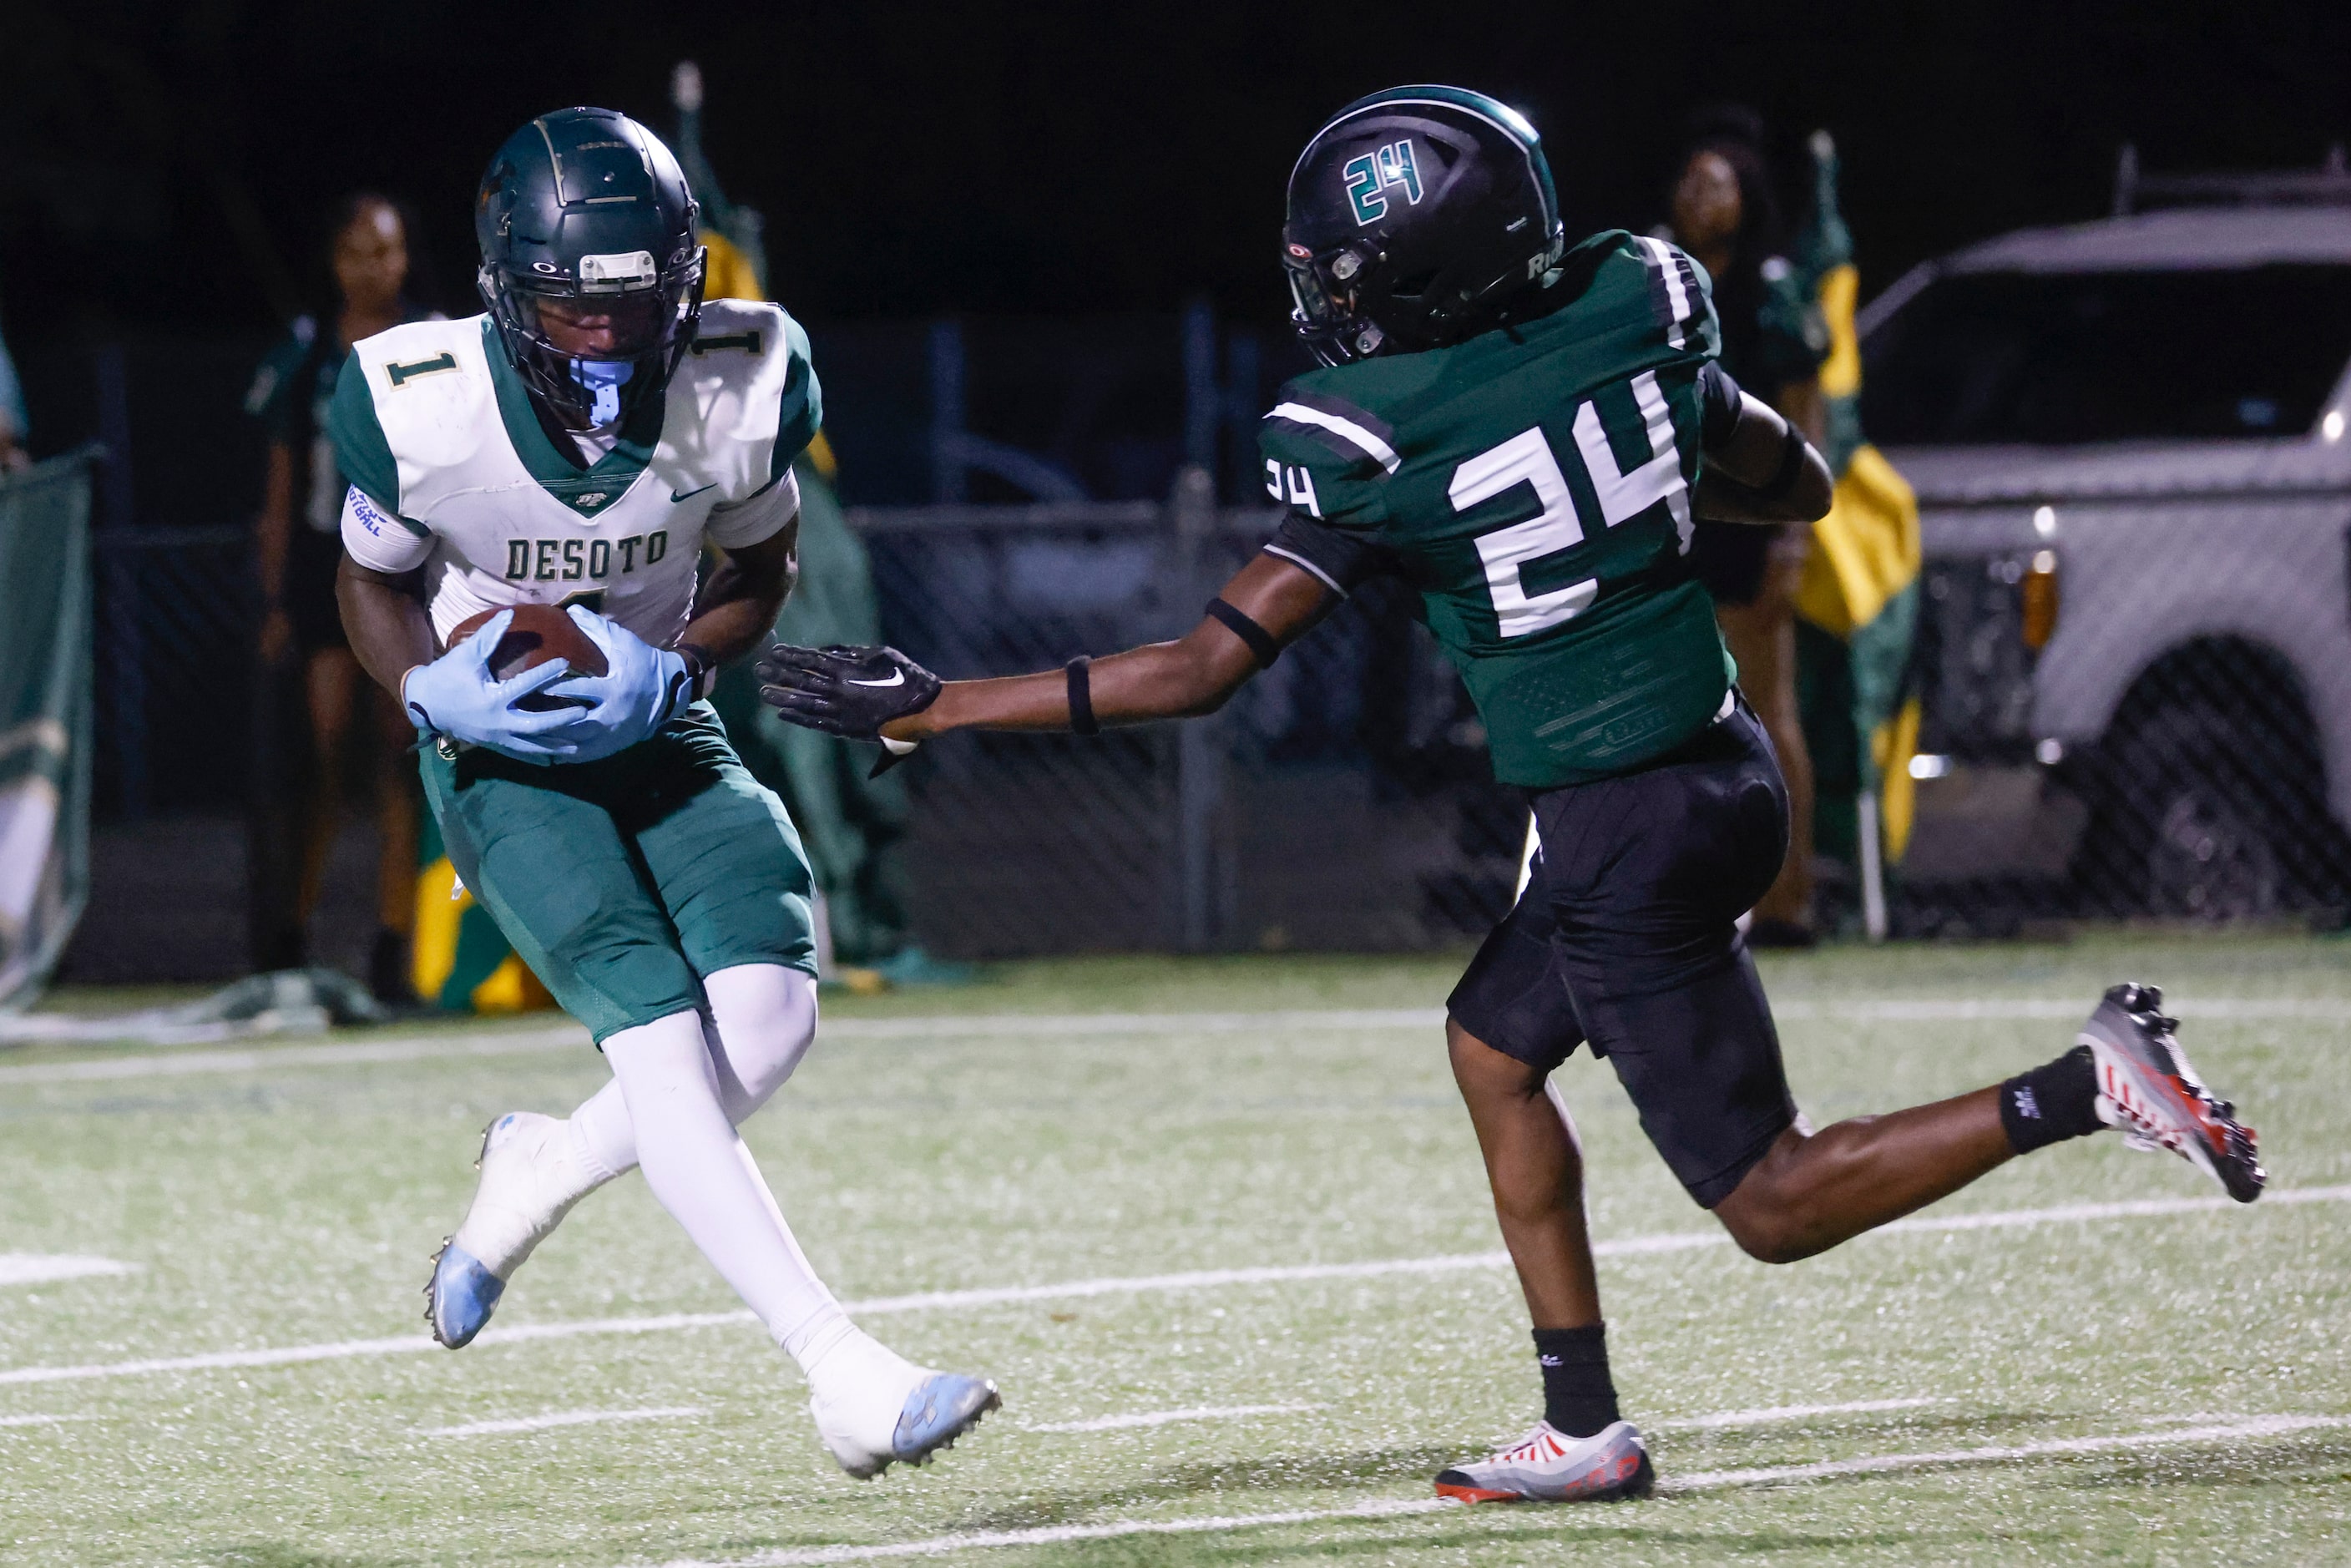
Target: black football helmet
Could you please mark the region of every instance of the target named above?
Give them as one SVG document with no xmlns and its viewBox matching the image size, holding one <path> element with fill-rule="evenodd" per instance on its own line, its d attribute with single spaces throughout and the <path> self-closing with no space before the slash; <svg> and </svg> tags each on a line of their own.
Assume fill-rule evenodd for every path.
<svg viewBox="0 0 2351 1568">
<path fill-rule="evenodd" d="M 1283 261 L 1293 296 L 1295 329 L 1311 352 L 1326 366 L 1384 352 L 1418 350 L 1461 341 L 1506 320 L 1512 299 L 1558 265 L 1565 244 L 1552 179 L 1536 131 L 1519 112 L 1483 94 L 1441 85 L 1389 89 L 1348 105 L 1315 134 L 1299 159 L 1289 182 Z"/>
<path fill-rule="evenodd" d="M 706 258 L 696 235 L 699 208 L 674 154 L 650 130 L 614 110 L 574 107 L 538 117 L 507 138 L 483 175 L 476 204 L 476 231 L 482 259 L 477 283 L 512 366 L 565 423 L 575 428 L 611 425 L 663 392 L 694 335 L 702 299 Z M 568 301 L 609 319 L 614 340 L 608 359 L 569 354 L 549 340 L 540 311 L 544 301 Z"/>
</svg>

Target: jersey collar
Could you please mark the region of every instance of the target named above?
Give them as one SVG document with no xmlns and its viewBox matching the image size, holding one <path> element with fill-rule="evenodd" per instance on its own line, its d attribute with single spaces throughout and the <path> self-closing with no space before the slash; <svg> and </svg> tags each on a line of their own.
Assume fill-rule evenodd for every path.
<svg viewBox="0 0 2351 1568">
<path fill-rule="evenodd" d="M 493 323 L 486 317 L 483 325 L 484 352 L 495 387 L 501 421 L 513 449 L 541 488 L 582 517 L 596 517 L 624 495 L 644 470 L 660 439 L 667 398 L 645 399 L 632 414 L 612 450 L 586 470 L 561 453 L 543 428 L 523 382 L 508 362 Z"/>
</svg>

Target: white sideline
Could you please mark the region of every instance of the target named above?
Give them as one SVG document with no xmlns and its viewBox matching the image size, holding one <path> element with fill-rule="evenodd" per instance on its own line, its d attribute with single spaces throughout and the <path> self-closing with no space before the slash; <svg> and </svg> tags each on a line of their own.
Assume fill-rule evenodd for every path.
<svg viewBox="0 0 2351 1568">
<path fill-rule="evenodd" d="M 1644 1431 L 1709 1430 L 1764 1425 L 1820 1416 L 1874 1413 L 1910 1409 L 1949 1403 L 1948 1399 L 1937 1397 L 1912 1397 L 1817 1405 L 1780 1406 L 1744 1411 L 1720 1413 L 1683 1419 L 1640 1423 Z"/>
<path fill-rule="evenodd" d="M 1162 1521 L 1130 1521 L 936 1536 L 925 1541 L 778 1550 L 719 1561 L 673 1559 L 663 1568 L 778 1568 L 931 1556 L 990 1548 L 1043 1545 L 1141 1536 L 1221 1532 L 1295 1524 L 1425 1515 L 1463 1506 L 1432 1499 L 1373 1501 L 1346 1508 Z M 1660 1484 L 1663 1495 L 1944 1466 L 2006 1462 L 2042 1457 L 2260 1438 L 2351 1426 L 2351 1416 L 2276 1416 L 2195 1427 L 1925 1453 L 1886 1455 L 1814 1464 L 1701 1473 Z M 1498 1522 L 1521 1517 L 1495 1511 Z"/>
<path fill-rule="evenodd" d="M 837 1019 L 822 1024 L 822 1039 L 840 1040 L 1019 1038 L 1082 1038 L 1246 1033 L 1277 1030 L 1436 1030 L 1444 1022 L 1442 1009 L 1398 1009 L 1035 1015 L 1004 1014 Z M 576 1050 L 588 1045 L 584 1030 L 569 1024 L 538 1030 L 510 1030 L 433 1039 L 231 1050 L 166 1050 L 96 1060 L 0 1066 L 0 1084 L 92 1082 L 518 1055 Z M 1816 1002 L 1799 997 L 1772 1005 L 1780 1021 L 1907 1022 L 2077 1019 L 2087 1016 L 2089 998 L 1884 998 Z M 2173 1010 L 2182 1019 L 2237 1021 L 2264 1019 L 2351 1020 L 2351 998 L 2180 998 Z"/>
<path fill-rule="evenodd" d="M 100 1257 L 75 1255 L 51 1255 L 23 1253 L 0 1253 L 0 1286 L 22 1285 L 96 1276 L 121 1275 L 133 1272 L 136 1266 Z"/>
<path fill-rule="evenodd" d="M 1304 1281 L 1454 1272 L 1508 1266 L 1506 1252 L 1489 1252 L 1345 1263 L 1247 1268 L 1070 1281 L 1053 1284 L 926 1292 L 843 1303 L 852 1315 L 871 1316 L 906 1312 Z M 434 1340 L 418 1335 L 69 1366 L 0 1369 L 0 1385 L 290 1364 L 434 1350 Z M 1899 1221 L 1865 1234 L 1870 1237 L 1906 1232 L 1962 1231 L 2213 1211 L 2241 1207 L 2223 1197 L 2086 1204 Z M 751 1322 L 754 1314 L 740 1311 L 563 1322 L 487 1329 L 475 1343 L 512 1343 L 598 1334 L 638 1334 Z M 1720 1232 L 1685 1232 L 1598 1241 L 1593 1250 L 1599 1257 L 1635 1256 L 1728 1245 Z M 2271 1191 L 2254 1208 L 2351 1200 L 2351 1185 Z"/>
<path fill-rule="evenodd" d="M 707 1413 L 697 1407 L 653 1407 L 624 1410 L 552 1413 L 532 1417 L 482 1421 L 449 1427 L 420 1429 L 419 1436 L 447 1438 L 530 1432 L 583 1425 L 661 1419 L 698 1417 Z"/>
<path fill-rule="evenodd" d="M 1310 1412 L 1327 1408 L 1319 1403 L 1199 1407 L 1102 1416 L 1070 1422 L 1033 1424 L 1021 1429 L 1036 1433 L 1083 1433 L 1151 1427 L 1178 1423 L 1241 1418 L 1258 1416 Z"/>
</svg>

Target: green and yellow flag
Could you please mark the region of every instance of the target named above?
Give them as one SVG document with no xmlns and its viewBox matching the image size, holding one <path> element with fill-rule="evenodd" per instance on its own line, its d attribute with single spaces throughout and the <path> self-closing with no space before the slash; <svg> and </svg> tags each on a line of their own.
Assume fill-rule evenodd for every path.
<svg viewBox="0 0 2351 1568">
<path fill-rule="evenodd" d="M 1811 141 L 1815 183 L 1813 212 L 1792 258 L 1818 299 L 1830 331 L 1830 352 L 1819 373 L 1827 412 L 1829 462 L 1837 480 L 1831 511 L 1813 525 L 1815 540 L 1797 601 L 1803 722 L 1817 779 L 1816 839 L 1823 852 L 1858 861 L 1859 797 L 1865 790 L 1878 795 L 1886 859 L 1898 862 L 1910 835 L 1914 801 L 1908 765 L 1918 734 L 1920 706 L 1907 680 L 1917 621 L 1922 541 L 1914 491 L 1862 431 L 1859 408 L 1862 366 L 1855 322 L 1859 281 L 1837 195 L 1837 155 L 1826 131 L 1816 131 Z"/>
</svg>

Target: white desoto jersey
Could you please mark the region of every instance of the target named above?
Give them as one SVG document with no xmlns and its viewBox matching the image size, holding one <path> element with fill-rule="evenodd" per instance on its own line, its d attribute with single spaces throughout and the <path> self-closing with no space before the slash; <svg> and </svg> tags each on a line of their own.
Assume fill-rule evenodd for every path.
<svg viewBox="0 0 2351 1568">
<path fill-rule="evenodd" d="M 544 430 L 487 318 L 408 323 L 357 343 L 340 375 L 329 423 L 342 472 L 354 481 L 341 520 L 344 547 L 358 564 L 391 573 L 424 568 L 424 589 L 436 639 L 478 612 L 515 603 L 587 603 L 656 646 L 671 646 L 690 617 L 701 546 L 746 547 L 773 535 L 798 509 L 790 466 L 820 423 L 820 399 L 804 330 L 777 306 L 736 300 L 705 302 L 696 335 L 663 398 L 638 409 L 609 454 L 584 470 Z"/>
</svg>

